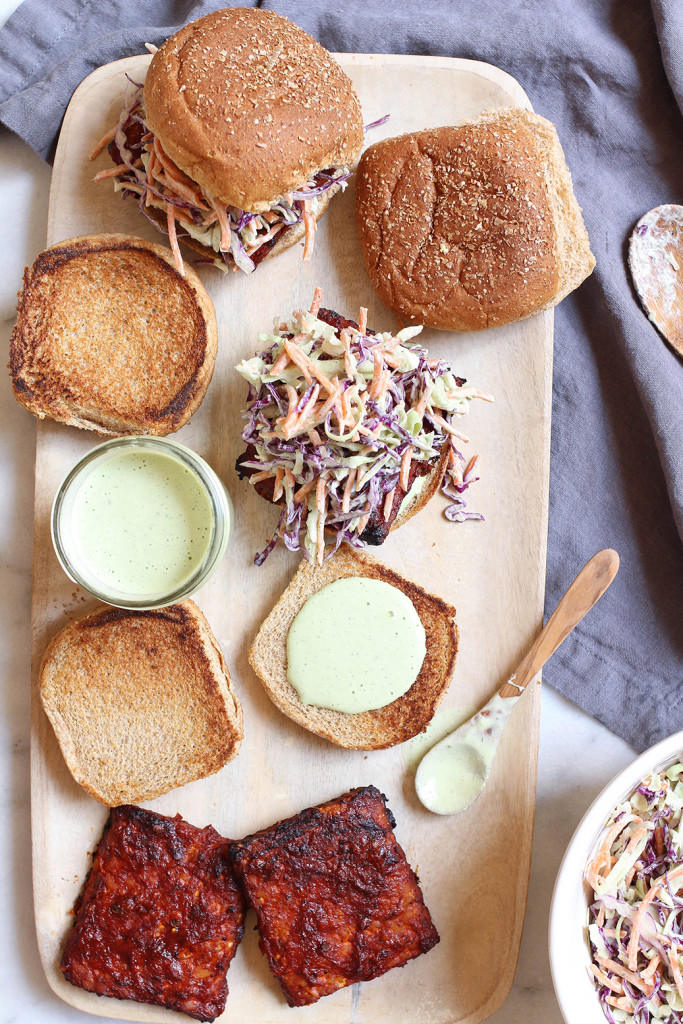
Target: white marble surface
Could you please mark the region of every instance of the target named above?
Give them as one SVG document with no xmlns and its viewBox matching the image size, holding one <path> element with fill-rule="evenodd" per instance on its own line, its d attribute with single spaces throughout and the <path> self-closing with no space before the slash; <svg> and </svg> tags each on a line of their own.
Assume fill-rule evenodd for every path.
<svg viewBox="0 0 683 1024">
<path fill-rule="evenodd" d="M 49 989 L 42 972 L 34 934 L 30 850 L 29 763 L 30 616 L 33 482 L 35 427 L 33 418 L 15 402 L 5 373 L 0 380 L 0 534 L 2 561 L 0 572 L 0 652 L 2 707 L 0 718 L 0 818 L 5 839 L 1 862 L 0 960 L 4 981 L 0 1012 L 0 1024 L 19 1021 L 34 1024 L 78 1024 L 90 1018 L 61 1002 Z M 563 1024 L 552 989 L 547 952 L 547 923 L 553 884 L 565 846 L 584 811 L 602 786 L 634 756 L 632 749 L 547 687 L 543 699 L 537 814 L 527 913 L 515 982 L 506 1003 L 489 1019 L 496 1024 Z M 13 324 L 16 296 L 25 264 L 30 264 L 45 244 L 50 169 L 21 141 L 0 129 L 0 192 L 3 202 L 3 244 L 0 248 L 0 332 L 5 354 Z M 0 1 L 0 23 L 16 3 Z"/>
</svg>

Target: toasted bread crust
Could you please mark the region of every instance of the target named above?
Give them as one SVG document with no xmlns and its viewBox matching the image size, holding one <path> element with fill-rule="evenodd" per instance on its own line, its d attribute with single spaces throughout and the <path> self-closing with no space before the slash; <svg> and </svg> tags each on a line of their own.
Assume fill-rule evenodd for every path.
<svg viewBox="0 0 683 1024">
<path fill-rule="evenodd" d="M 359 155 L 364 138 L 360 106 L 349 78 L 329 53 L 304 31 L 280 15 L 256 8 L 232 8 L 211 13 L 189 24 L 164 43 L 153 57 L 144 86 L 145 119 L 174 163 L 210 194 L 227 205 L 251 212 L 262 212 L 276 199 L 302 184 L 316 171 L 330 166 L 349 165 Z"/>
<path fill-rule="evenodd" d="M 274 704 L 286 715 L 305 728 L 342 747 L 358 749 L 381 749 L 403 742 L 426 728 L 450 682 L 455 664 L 458 642 L 454 608 L 365 553 L 357 551 L 344 544 L 334 556 L 318 567 L 304 559 L 289 585 L 259 629 L 249 654 L 250 663 Z M 356 714 L 349 714 L 303 704 L 287 678 L 286 642 L 290 626 L 308 598 L 326 585 L 339 578 L 362 576 L 383 581 L 398 588 L 411 600 L 425 629 L 427 653 L 416 681 L 405 694 L 383 708 Z"/>
<path fill-rule="evenodd" d="M 217 351 L 217 331 L 214 306 L 195 272 L 187 266 L 185 279 L 177 272 L 170 249 L 124 234 L 99 234 L 70 239 L 45 249 L 25 272 L 18 303 L 18 317 L 11 339 L 9 364 L 15 396 L 32 414 L 112 436 L 142 433 L 162 436 L 179 429 L 200 406 L 211 379 Z"/>
<path fill-rule="evenodd" d="M 69 770 L 78 783 L 100 801 L 111 806 L 148 800 L 193 780 L 215 773 L 237 755 L 243 734 L 241 709 L 220 649 L 202 612 L 189 600 L 157 610 L 133 611 L 103 605 L 66 625 L 49 644 L 39 669 L 39 690 L 44 709 L 53 726 Z"/>
<path fill-rule="evenodd" d="M 550 122 L 521 108 L 488 111 L 461 125 L 420 131 L 379 142 L 364 152 L 355 181 L 357 223 L 367 272 L 381 300 L 401 317 L 439 329 L 458 331 L 478 330 L 522 320 L 556 304 L 591 272 L 595 262 L 555 128 Z"/>
</svg>

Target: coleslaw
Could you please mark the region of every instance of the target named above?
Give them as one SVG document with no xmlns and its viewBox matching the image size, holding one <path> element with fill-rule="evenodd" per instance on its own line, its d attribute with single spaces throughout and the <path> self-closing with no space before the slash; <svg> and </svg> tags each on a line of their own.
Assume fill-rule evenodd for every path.
<svg viewBox="0 0 683 1024">
<path fill-rule="evenodd" d="M 454 425 L 475 398 L 492 401 L 492 397 L 453 374 L 449 362 L 433 358 L 414 340 L 423 328 L 415 326 L 392 333 L 375 334 L 367 329 L 367 309 L 361 308 L 358 325 L 321 308 L 322 292 L 317 289 L 310 312 L 295 311 L 287 321 L 275 321 L 273 332 L 258 335 L 264 350 L 235 367 L 249 384 L 243 439 L 248 448 L 238 461 L 238 470 L 255 485 L 267 485 L 271 501 L 282 504 L 279 522 L 265 549 L 256 556 L 256 564 L 262 563 L 280 538 L 290 551 L 304 549 L 309 560 L 321 562 L 335 552 L 343 541 L 359 547 L 371 520 L 380 534 L 385 533 L 414 484 L 437 466 L 446 445 L 447 463 L 444 489 L 451 500 L 447 516 L 454 521 L 483 518 L 480 514 L 466 511 L 462 494 L 473 481 L 476 456 L 467 461 L 454 443 L 468 440 Z"/>
<path fill-rule="evenodd" d="M 595 855 L 586 865 L 585 876 L 593 891 L 588 932 L 592 958 L 591 970 L 606 1019 L 611 1024 L 649 1024 L 658 1020 L 683 1024 L 683 892 L 679 892 L 683 884 L 683 763 L 679 763 L 645 777 L 629 798 L 613 809 Z"/>
</svg>

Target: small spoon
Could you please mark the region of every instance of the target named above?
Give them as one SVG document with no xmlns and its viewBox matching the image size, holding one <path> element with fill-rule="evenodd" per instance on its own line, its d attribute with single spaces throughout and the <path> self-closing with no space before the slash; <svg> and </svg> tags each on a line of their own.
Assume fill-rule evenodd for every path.
<svg viewBox="0 0 683 1024">
<path fill-rule="evenodd" d="M 613 549 L 605 549 L 594 555 L 586 564 L 566 592 L 512 677 L 498 691 L 481 710 L 434 746 L 422 759 L 416 773 L 415 784 L 418 797 L 427 809 L 440 814 L 458 813 L 468 808 L 486 784 L 506 720 L 528 683 L 533 679 L 564 640 L 608 588 L 618 571 L 619 557 Z"/>
<path fill-rule="evenodd" d="M 639 221 L 630 238 L 628 259 L 632 277 L 639 298 L 649 318 L 678 353 L 683 355 L 683 206 L 666 204 L 649 211 Z"/>
</svg>

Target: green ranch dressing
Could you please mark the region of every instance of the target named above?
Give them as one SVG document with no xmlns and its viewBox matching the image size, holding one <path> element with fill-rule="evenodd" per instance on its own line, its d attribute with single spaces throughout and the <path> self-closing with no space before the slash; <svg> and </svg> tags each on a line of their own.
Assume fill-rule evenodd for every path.
<svg viewBox="0 0 683 1024">
<path fill-rule="evenodd" d="M 516 703 L 517 697 L 502 698 L 497 694 L 487 705 L 487 716 L 477 714 L 457 732 L 438 743 L 426 754 L 418 768 L 415 782 L 419 799 L 429 809 L 438 814 L 454 814 L 466 809 L 481 791 L 486 783 L 498 746 L 503 727 Z"/>
<path fill-rule="evenodd" d="M 360 577 L 351 577 L 338 580 L 324 587 L 308 599 L 292 623 L 287 638 L 287 677 L 303 703 L 351 714 L 359 713 L 384 707 L 408 691 L 418 676 L 426 651 L 425 631 L 413 604 L 400 590 L 382 581 Z"/>
<path fill-rule="evenodd" d="M 117 453 L 94 464 L 74 496 L 69 525 L 74 551 L 74 565 L 83 577 L 107 591 L 116 591 L 145 598 L 172 591 L 181 586 L 198 568 L 206 556 L 212 538 L 212 508 L 209 496 L 201 480 L 176 457 L 152 451 L 140 452 L 128 451 Z"/>
</svg>

